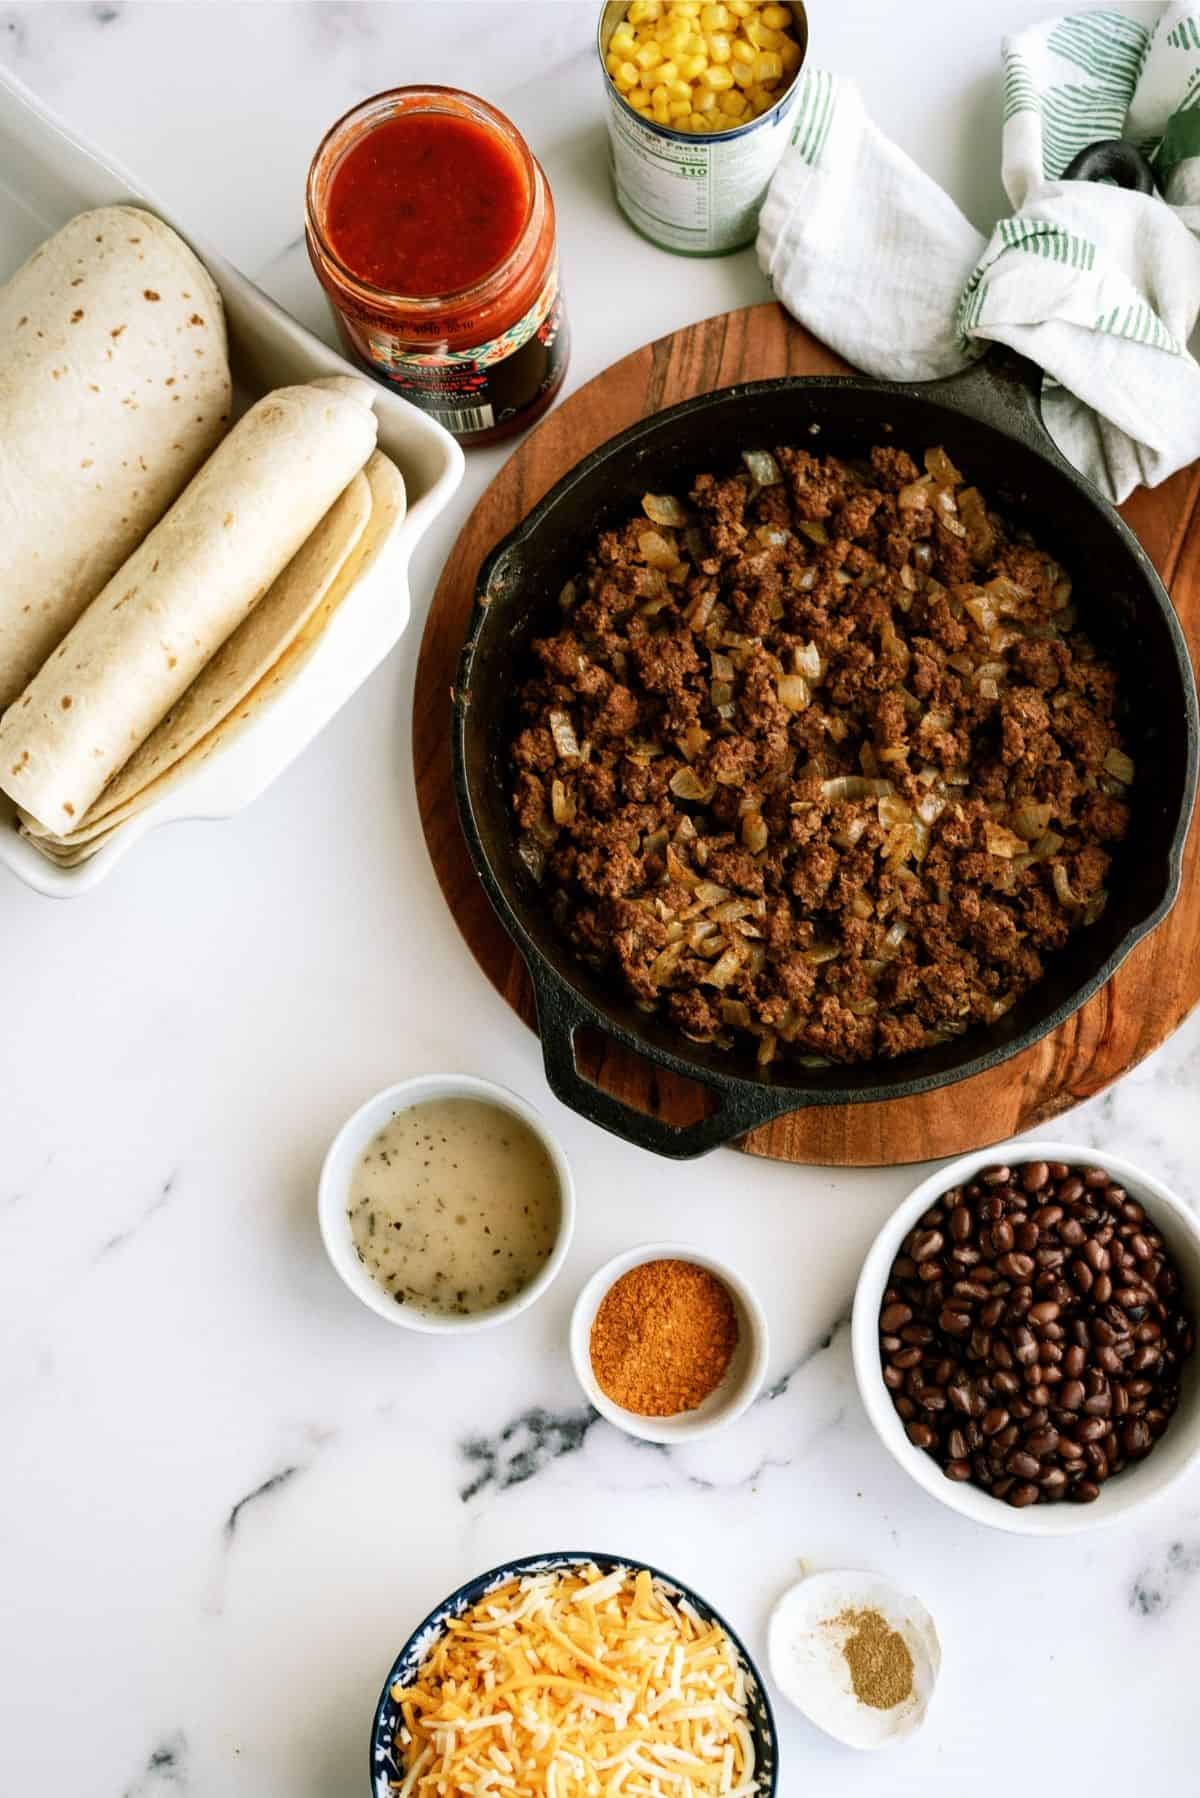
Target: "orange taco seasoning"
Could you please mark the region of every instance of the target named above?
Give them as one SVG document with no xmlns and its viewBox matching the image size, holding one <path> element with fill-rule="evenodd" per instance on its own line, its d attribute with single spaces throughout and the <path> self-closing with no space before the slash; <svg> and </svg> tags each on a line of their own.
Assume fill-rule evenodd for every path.
<svg viewBox="0 0 1200 1798">
<path fill-rule="evenodd" d="M 552 402 L 567 370 L 568 339 L 559 283 L 554 202 L 541 168 L 508 118 L 475 96 L 443 87 L 409 87 L 386 92 L 359 105 L 331 127 L 310 168 L 305 202 L 308 251 L 348 351 L 368 372 L 432 415 L 467 444 L 490 442 L 531 424 Z"/>
<path fill-rule="evenodd" d="M 592 1325 L 589 1354 L 598 1385 L 615 1404 L 640 1416 L 671 1416 L 696 1409 L 719 1386 L 726 1373 L 738 1341 L 738 1322 L 734 1302 L 726 1286 L 710 1271 L 681 1259 L 663 1259 L 637 1264 L 614 1283 L 601 1302 Z"/>
</svg>

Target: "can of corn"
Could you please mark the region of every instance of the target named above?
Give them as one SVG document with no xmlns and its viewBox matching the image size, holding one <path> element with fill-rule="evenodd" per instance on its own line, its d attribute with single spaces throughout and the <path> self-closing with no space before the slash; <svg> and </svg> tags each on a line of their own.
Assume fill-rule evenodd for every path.
<svg viewBox="0 0 1200 1798">
<path fill-rule="evenodd" d="M 618 205 L 638 233 L 660 247 L 685 255 L 708 257 L 729 254 L 753 242 L 766 189 L 787 144 L 799 92 L 799 77 L 807 48 L 807 22 L 804 4 L 762 5 L 753 0 L 724 0 L 684 7 L 661 0 L 612 0 L 601 8 L 598 49 L 606 87 L 611 176 Z M 764 12 L 778 23 L 777 15 L 790 14 L 790 26 L 782 30 L 760 24 Z M 784 58 L 776 75 L 776 50 L 758 52 L 754 39 L 778 45 Z M 756 81 L 765 65 L 770 94 Z"/>
</svg>

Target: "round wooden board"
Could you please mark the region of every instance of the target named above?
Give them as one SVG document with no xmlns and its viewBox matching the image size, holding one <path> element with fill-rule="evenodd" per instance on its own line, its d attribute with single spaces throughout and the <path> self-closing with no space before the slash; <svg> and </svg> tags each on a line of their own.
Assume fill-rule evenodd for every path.
<svg viewBox="0 0 1200 1798">
<path fill-rule="evenodd" d="M 470 514 L 443 572 L 426 624 L 416 679 L 414 718 L 414 766 L 423 828 L 435 871 L 459 928 L 484 972 L 527 1024 L 535 1026 L 532 992 L 522 961 L 493 913 L 468 857 L 456 818 L 449 750 L 450 690 L 469 615 L 476 575 L 487 552 L 520 521 L 556 480 L 592 449 L 631 424 L 678 401 L 750 378 L 845 372 L 845 365 L 771 303 L 708 319 L 636 350 L 572 395 L 522 442 Z M 754 1132 L 739 1145 L 751 1153 L 801 1164 L 858 1166 L 898 1164 L 965 1152 L 1038 1125 L 1105 1088 L 1167 1039 L 1200 998 L 1200 905 L 1196 904 L 1200 833 L 1193 829 L 1188 843 L 1182 896 L 1165 923 L 1131 955 L 1115 978 L 1064 1027 L 1027 1052 L 972 1080 L 916 1098 L 853 1107 L 817 1108 L 788 1115 Z M 1200 528 L 1191 528 L 1200 490 L 1200 463 L 1153 491 L 1142 490 L 1122 509 L 1166 581 L 1194 648 L 1200 644 Z M 705 1114 L 702 1089 L 657 1069 L 608 1041 L 579 1045 L 581 1072 L 628 1103 L 681 1125 Z"/>
</svg>

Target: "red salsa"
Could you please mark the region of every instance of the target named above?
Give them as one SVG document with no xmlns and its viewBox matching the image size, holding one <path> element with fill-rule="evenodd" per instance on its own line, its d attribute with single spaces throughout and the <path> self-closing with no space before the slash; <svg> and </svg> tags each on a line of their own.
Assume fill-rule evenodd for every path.
<svg viewBox="0 0 1200 1798">
<path fill-rule="evenodd" d="M 530 424 L 549 405 L 565 376 L 568 340 L 559 286 L 554 205 L 543 172 L 511 122 L 482 99 L 448 88 L 403 88 L 377 96 L 349 112 L 327 133 L 309 172 L 306 213 L 308 250 L 348 351 L 368 372 L 426 411 L 466 443 L 487 442 Z"/>
<path fill-rule="evenodd" d="M 410 113 L 389 118 L 348 148 L 331 179 L 325 226 L 336 255 L 362 280 L 391 292 L 426 297 L 451 293 L 475 283 L 510 256 L 522 233 L 530 207 L 524 170 L 503 141 L 472 119 L 441 113 Z"/>
</svg>

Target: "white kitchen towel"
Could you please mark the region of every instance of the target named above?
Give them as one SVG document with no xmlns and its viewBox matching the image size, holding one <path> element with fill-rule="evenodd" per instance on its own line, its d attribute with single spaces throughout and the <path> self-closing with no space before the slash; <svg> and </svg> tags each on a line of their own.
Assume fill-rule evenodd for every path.
<svg viewBox="0 0 1200 1798">
<path fill-rule="evenodd" d="M 858 368 L 882 378 L 924 381 L 969 365 L 994 340 L 1020 351 L 1043 369 L 1043 418 L 1061 451 L 1115 502 L 1141 484 L 1154 485 L 1200 455 L 1200 366 L 1187 348 L 1200 316 L 1200 0 L 1172 0 L 1140 20 L 1103 10 L 1051 20 L 1004 41 L 1003 182 L 1014 211 L 985 241 L 942 190 L 871 123 L 855 85 L 818 68 L 805 72 L 792 138 L 762 209 L 757 254 L 781 301 L 808 328 Z M 1059 177 L 1076 154 L 1097 140 L 1125 136 L 1153 160 L 1162 197 Z"/>
</svg>

